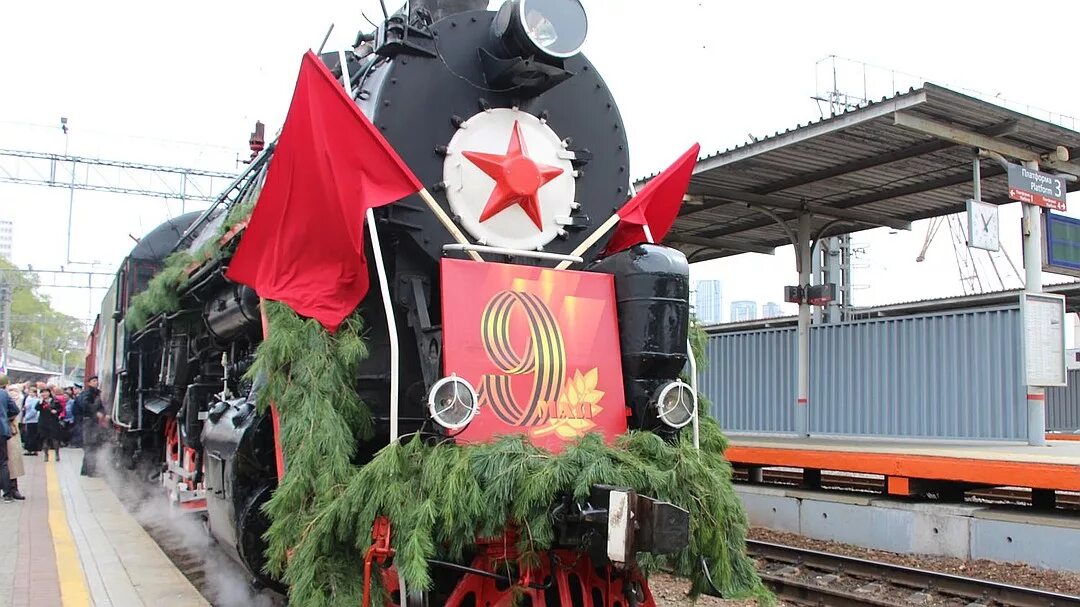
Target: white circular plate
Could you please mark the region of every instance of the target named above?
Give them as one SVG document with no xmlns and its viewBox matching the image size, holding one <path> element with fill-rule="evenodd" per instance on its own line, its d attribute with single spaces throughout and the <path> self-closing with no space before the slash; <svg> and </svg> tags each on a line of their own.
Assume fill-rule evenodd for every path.
<svg viewBox="0 0 1080 607">
<path fill-rule="evenodd" d="M 448 153 L 444 162 L 444 177 L 448 202 L 464 228 L 481 244 L 527 250 L 540 249 L 554 239 L 569 219 L 575 197 L 575 183 L 571 161 L 558 157 L 563 148 L 561 139 L 551 128 L 531 114 L 516 109 L 496 108 L 473 115 L 457 131 L 448 146 Z M 503 208 L 481 221 L 498 185 L 492 175 L 491 162 L 506 156 L 512 156 L 515 124 L 524 155 L 536 164 L 543 182 L 536 191 L 539 213 L 539 227 L 525 210 L 531 203 L 527 198 L 516 198 Z M 465 152 L 488 154 L 488 173 L 478 165 L 478 161 L 468 158 Z M 489 205 L 496 208 L 504 205 Z"/>
</svg>

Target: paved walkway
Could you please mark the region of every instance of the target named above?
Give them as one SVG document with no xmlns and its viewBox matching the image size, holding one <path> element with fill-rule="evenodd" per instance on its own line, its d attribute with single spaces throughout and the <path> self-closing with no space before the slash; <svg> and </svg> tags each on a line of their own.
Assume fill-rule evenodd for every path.
<svg viewBox="0 0 1080 607">
<path fill-rule="evenodd" d="M 62 462 L 44 463 L 40 457 L 24 457 L 27 475 L 18 480 L 26 501 L 0 504 L 0 607 L 151 607 L 181 606 L 204 607 L 209 605 L 132 517 L 103 479 L 80 477 L 81 449 L 62 449 Z"/>
</svg>

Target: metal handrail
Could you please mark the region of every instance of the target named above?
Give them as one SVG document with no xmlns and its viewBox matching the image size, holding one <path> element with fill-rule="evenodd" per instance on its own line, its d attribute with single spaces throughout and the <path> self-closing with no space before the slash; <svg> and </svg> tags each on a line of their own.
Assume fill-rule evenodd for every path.
<svg viewBox="0 0 1080 607">
<path fill-rule="evenodd" d="M 452 243 L 443 245 L 443 251 L 471 251 L 479 253 L 484 253 L 499 254 L 557 261 L 566 261 L 574 263 L 583 263 L 583 257 L 538 251 L 534 251 L 484 245 L 464 244 Z"/>
</svg>

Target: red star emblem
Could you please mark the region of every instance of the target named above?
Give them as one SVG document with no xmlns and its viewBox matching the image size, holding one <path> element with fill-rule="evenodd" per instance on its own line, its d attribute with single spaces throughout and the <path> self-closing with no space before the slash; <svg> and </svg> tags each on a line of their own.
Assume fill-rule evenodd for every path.
<svg viewBox="0 0 1080 607">
<path fill-rule="evenodd" d="M 467 151 L 462 152 L 465 157 L 495 181 L 495 186 L 479 218 L 483 222 L 515 204 L 519 205 L 539 230 L 543 231 L 543 225 L 538 192 L 541 187 L 563 173 L 563 169 L 537 163 L 527 156 L 527 151 L 520 132 L 519 123 L 515 121 L 507 151 L 504 155 Z"/>
</svg>

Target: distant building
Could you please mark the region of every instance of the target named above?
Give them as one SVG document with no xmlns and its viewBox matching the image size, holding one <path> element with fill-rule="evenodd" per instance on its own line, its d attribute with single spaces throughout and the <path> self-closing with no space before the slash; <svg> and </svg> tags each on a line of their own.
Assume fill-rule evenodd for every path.
<svg viewBox="0 0 1080 607">
<path fill-rule="evenodd" d="M 0 220 L 0 257 L 10 262 L 12 258 L 13 224 L 12 221 Z"/>
<path fill-rule="evenodd" d="M 757 319 L 757 303 L 753 301 L 744 300 L 742 301 L 736 301 L 732 302 L 730 312 L 729 322 L 741 322 L 753 320 Z"/>
<path fill-rule="evenodd" d="M 694 313 L 699 322 L 703 324 L 716 324 L 722 321 L 722 288 L 720 280 L 703 280 L 695 282 L 694 295 L 695 293 Z"/>
<path fill-rule="evenodd" d="M 783 312 L 779 304 L 772 302 L 766 302 L 762 308 L 762 317 L 766 319 L 781 317 Z"/>
</svg>

